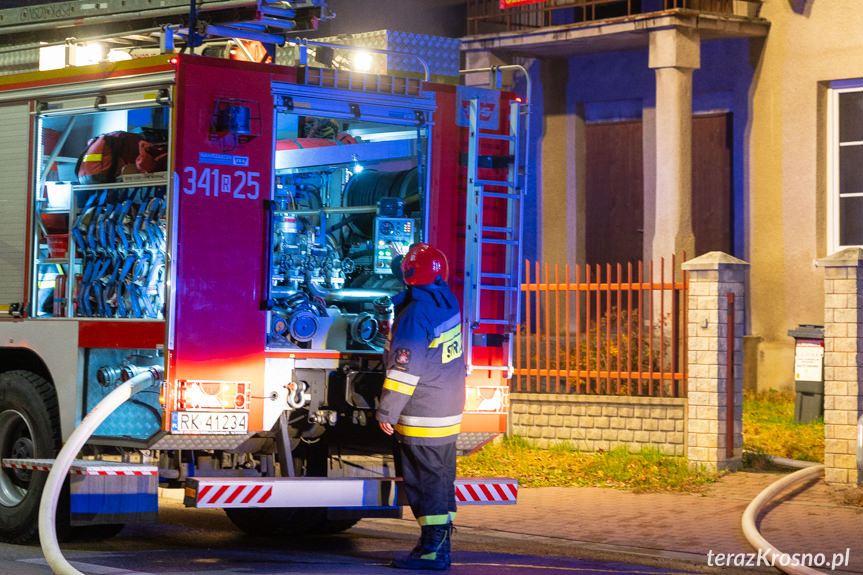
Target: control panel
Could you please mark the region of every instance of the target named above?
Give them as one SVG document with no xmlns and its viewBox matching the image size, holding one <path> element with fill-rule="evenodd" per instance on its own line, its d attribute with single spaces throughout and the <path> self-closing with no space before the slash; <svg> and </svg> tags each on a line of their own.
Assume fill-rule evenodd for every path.
<svg viewBox="0 0 863 575">
<path fill-rule="evenodd" d="M 377 217 L 375 223 L 374 246 L 374 273 L 382 275 L 392 274 L 390 266 L 394 257 L 399 253 L 394 249 L 394 245 L 399 246 L 401 253 L 406 253 L 408 249 L 414 242 L 414 221 L 409 218 Z"/>
</svg>

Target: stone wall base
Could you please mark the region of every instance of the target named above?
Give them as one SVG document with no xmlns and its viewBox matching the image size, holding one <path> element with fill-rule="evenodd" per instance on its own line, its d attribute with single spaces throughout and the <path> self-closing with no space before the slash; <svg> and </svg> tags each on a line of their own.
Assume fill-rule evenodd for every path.
<svg viewBox="0 0 863 575">
<path fill-rule="evenodd" d="M 514 393 L 510 395 L 512 433 L 523 437 L 537 445 L 545 447 L 557 444 L 566 443 L 581 451 L 608 450 L 623 446 L 637 453 L 644 448 L 652 448 L 669 455 L 684 456 L 686 448 L 686 422 L 687 400 L 683 398 L 671 398 L 589 395 Z"/>
</svg>

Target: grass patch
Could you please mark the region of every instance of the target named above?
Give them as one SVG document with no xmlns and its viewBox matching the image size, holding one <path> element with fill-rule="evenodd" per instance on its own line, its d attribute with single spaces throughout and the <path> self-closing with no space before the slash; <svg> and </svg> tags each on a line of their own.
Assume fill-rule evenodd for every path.
<svg viewBox="0 0 863 575">
<path fill-rule="evenodd" d="M 824 424 L 822 419 L 805 424 L 795 424 L 793 420 L 795 393 L 772 391 L 762 393 L 746 392 L 744 396 L 743 421 L 744 448 L 755 452 L 794 459 L 819 462 L 824 462 Z"/>
<path fill-rule="evenodd" d="M 636 491 L 698 491 L 718 478 L 718 474 L 702 471 L 691 471 L 685 458 L 665 455 L 655 450 L 643 450 L 639 453 L 633 453 L 624 448 L 617 448 L 610 451 L 591 453 L 577 451 L 567 444 L 546 448 L 535 447 L 521 437 L 515 436 L 485 447 L 477 453 L 468 457 L 459 458 L 458 471 L 459 476 L 506 476 L 518 478 L 521 487 L 578 486 L 597 486 L 630 489 Z"/>
</svg>

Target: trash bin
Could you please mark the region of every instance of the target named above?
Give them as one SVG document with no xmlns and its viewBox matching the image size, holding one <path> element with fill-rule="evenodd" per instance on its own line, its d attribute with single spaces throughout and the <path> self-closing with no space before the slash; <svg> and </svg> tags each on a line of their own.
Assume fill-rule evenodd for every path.
<svg viewBox="0 0 863 575">
<path fill-rule="evenodd" d="M 807 423 L 815 420 L 823 416 L 824 392 L 823 364 L 824 348 L 824 326 L 812 325 L 801 325 L 796 329 L 788 331 L 788 335 L 795 338 L 795 400 L 794 423 Z"/>
</svg>

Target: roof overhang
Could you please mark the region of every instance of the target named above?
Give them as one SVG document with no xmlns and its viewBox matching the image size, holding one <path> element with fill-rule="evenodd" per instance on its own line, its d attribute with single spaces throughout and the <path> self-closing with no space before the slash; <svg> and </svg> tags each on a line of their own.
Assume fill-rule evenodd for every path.
<svg viewBox="0 0 863 575">
<path fill-rule="evenodd" d="M 670 28 L 683 28 L 697 31 L 702 41 L 729 38 L 758 38 L 767 36 L 770 24 L 766 19 L 703 12 L 685 9 L 670 10 L 591 22 L 546 27 L 535 29 L 469 36 L 462 39 L 462 52 L 494 52 L 529 57 L 566 57 L 634 49 L 647 49 L 650 32 Z"/>
</svg>

